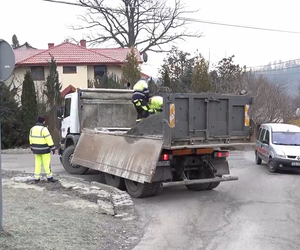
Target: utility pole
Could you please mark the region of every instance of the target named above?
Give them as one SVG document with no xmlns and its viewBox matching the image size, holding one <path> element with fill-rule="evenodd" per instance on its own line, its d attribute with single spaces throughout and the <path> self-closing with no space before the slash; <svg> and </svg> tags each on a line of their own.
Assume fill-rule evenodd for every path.
<svg viewBox="0 0 300 250">
<path fill-rule="evenodd" d="M 8 79 L 10 77 L 14 70 L 15 66 L 15 59 L 14 52 L 12 48 L 9 43 L 2 39 L 0 39 L 0 84 L 4 84 L 4 81 Z M 1 144 L 2 140 L 1 135 L 1 109 L 2 107 L 0 105 L 0 232 L 1 234 L 4 230 L 3 215 L 3 207 L 2 186 L 2 169 L 1 150 Z M 0 102 L 1 104 L 1 99 Z"/>
</svg>

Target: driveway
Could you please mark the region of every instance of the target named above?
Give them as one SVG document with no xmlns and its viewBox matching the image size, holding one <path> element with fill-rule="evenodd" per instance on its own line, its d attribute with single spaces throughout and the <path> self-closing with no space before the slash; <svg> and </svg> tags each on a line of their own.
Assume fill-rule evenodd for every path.
<svg viewBox="0 0 300 250">
<path fill-rule="evenodd" d="M 147 225 L 144 236 L 134 250 L 173 250 L 177 249 L 196 250 L 200 249 L 211 250 L 257 250 L 284 250 L 300 250 L 300 191 L 300 175 L 293 173 L 270 174 L 265 165 L 257 166 L 254 162 L 254 152 L 233 152 L 229 158 L 232 175 L 238 175 L 240 180 L 226 183 L 221 183 L 219 187 L 212 191 L 196 192 L 190 191 L 183 187 L 171 187 L 165 188 L 163 193 L 156 197 L 141 199 L 134 199 L 135 205 L 142 219 Z M 3 155 L 2 164 L 3 169 L 11 169 L 33 171 L 33 155 Z M 67 174 L 60 165 L 58 157 L 54 155 L 52 165 L 53 173 Z M 103 176 L 92 171 L 88 171 L 83 177 L 87 180 L 103 181 Z"/>
</svg>

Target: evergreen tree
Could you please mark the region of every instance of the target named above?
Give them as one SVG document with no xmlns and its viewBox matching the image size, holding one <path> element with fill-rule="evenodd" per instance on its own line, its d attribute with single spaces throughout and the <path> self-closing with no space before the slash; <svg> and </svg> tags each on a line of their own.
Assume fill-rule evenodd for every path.
<svg viewBox="0 0 300 250">
<path fill-rule="evenodd" d="M 61 92 L 62 85 L 59 81 L 59 75 L 57 69 L 56 61 L 55 61 L 54 57 L 51 57 L 51 60 L 49 66 L 49 74 L 44 85 L 44 91 L 43 91 L 47 99 L 48 109 L 49 111 L 53 109 L 56 109 L 57 106 L 61 105 L 62 101 Z"/>
<path fill-rule="evenodd" d="M 164 67 L 163 65 L 161 72 L 160 70 L 161 77 L 161 81 L 163 86 L 171 88 L 171 81 L 168 71 L 167 67 Z"/>
<path fill-rule="evenodd" d="M 53 56 L 51 56 L 51 60 L 49 66 L 49 75 L 48 75 L 45 83 L 44 84 L 44 90 L 43 92 L 46 97 L 47 101 L 47 121 L 49 128 L 51 134 L 55 143 L 58 143 L 60 138 L 59 137 L 60 122 L 57 120 L 56 115 L 56 108 L 62 104 L 63 99 L 61 96 L 61 90 L 62 86 L 59 80 L 59 75 L 57 69 L 57 65 L 55 60 Z"/>
<path fill-rule="evenodd" d="M 122 68 L 123 83 L 125 83 L 129 82 L 131 85 L 132 87 L 141 77 L 141 72 L 140 67 L 134 47 L 132 47 L 130 52 L 127 54 L 126 61 Z"/>
<path fill-rule="evenodd" d="M 37 108 L 37 100 L 36 96 L 35 85 L 30 71 L 27 71 L 24 78 L 22 89 L 21 103 L 22 107 L 22 114 L 23 136 L 23 142 L 28 145 L 28 138 L 31 127 L 36 123 L 37 115 L 38 115 Z"/>
<path fill-rule="evenodd" d="M 212 87 L 211 80 L 209 73 L 209 63 L 203 58 L 201 54 L 200 54 L 195 66 L 194 65 L 192 80 L 192 87 L 193 91 L 198 92 L 205 92 L 212 91 Z"/>
<path fill-rule="evenodd" d="M 14 94 L 10 91 L 8 86 L 3 83 L 0 83 L 0 93 L 1 127 L 1 143 L 2 149 L 12 148 L 20 146 L 22 143 L 22 124 L 20 123 L 21 117 L 21 111 L 14 97 Z"/>
<path fill-rule="evenodd" d="M 14 34 L 12 37 L 12 47 L 15 48 L 19 47 L 20 46 L 17 36 Z"/>
</svg>

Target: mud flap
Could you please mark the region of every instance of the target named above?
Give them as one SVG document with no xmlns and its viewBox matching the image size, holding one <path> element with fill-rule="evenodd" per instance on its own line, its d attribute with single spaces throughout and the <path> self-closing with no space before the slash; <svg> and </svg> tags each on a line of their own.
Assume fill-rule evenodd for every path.
<svg viewBox="0 0 300 250">
<path fill-rule="evenodd" d="M 130 137 L 119 134 L 120 135 L 90 131 L 86 131 L 81 134 L 73 156 L 72 163 L 107 173 L 141 183 L 150 182 L 155 172 L 156 166 L 161 153 L 163 141 L 161 139 L 151 138 L 142 138 Z"/>
<path fill-rule="evenodd" d="M 213 166 L 217 171 L 215 174 L 217 176 L 221 176 L 230 174 L 228 161 L 223 159 L 214 159 L 210 161 Z"/>
</svg>

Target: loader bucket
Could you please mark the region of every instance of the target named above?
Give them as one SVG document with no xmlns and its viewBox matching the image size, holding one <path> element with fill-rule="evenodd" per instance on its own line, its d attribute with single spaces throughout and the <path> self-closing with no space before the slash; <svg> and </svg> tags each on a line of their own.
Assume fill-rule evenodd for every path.
<svg viewBox="0 0 300 250">
<path fill-rule="evenodd" d="M 162 139 L 156 138 L 147 138 L 135 137 L 128 135 L 105 133 L 98 131 L 83 131 L 80 137 L 73 156 L 72 161 L 73 164 L 80 165 L 117 176 L 141 183 L 147 182 L 150 183 L 155 171 L 161 152 L 163 143 Z"/>
</svg>

